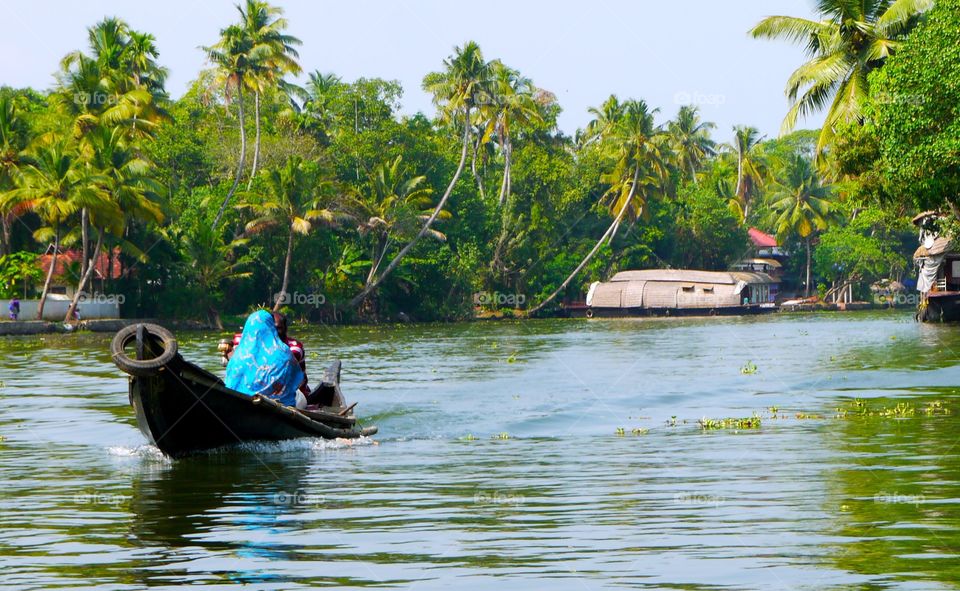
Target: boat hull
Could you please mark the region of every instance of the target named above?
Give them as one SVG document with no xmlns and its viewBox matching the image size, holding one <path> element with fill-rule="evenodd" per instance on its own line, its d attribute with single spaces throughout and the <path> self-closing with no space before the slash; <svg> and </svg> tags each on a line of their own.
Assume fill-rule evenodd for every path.
<svg viewBox="0 0 960 591">
<path fill-rule="evenodd" d="M 752 315 L 771 313 L 777 311 L 776 306 L 748 305 L 746 306 L 727 306 L 712 308 L 646 308 L 642 307 L 626 308 L 576 307 L 571 306 L 567 308 L 568 316 L 592 318 L 597 317 L 605 318 L 628 317 L 659 317 L 682 316 L 729 316 Z"/>
<path fill-rule="evenodd" d="M 960 292 L 930 292 L 926 298 L 926 307 L 919 312 L 918 317 L 921 321 L 928 322 L 953 322 L 960 321 Z"/>
<path fill-rule="evenodd" d="M 176 340 L 170 332 L 158 325 L 140 324 L 127 327 L 118 332 L 111 346 L 112 356 L 118 367 L 129 374 L 129 400 L 134 410 L 139 428 L 147 439 L 164 453 L 174 457 L 249 441 L 280 441 L 304 437 L 337 438 L 356 438 L 377 433 L 377 427 L 360 428 L 352 411 L 354 405 L 346 406 L 339 384 L 340 362 L 335 362 L 326 370 L 320 383 L 307 398 L 310 406 L 303 410 L 292 408 L 265 396 L 251 396 L 227 388 L 217 376 L 187 361 L 178 353 Z M 137 351 L 135 360 L 128 356 L 124 347 L 135 342 Z"/>
</svg>

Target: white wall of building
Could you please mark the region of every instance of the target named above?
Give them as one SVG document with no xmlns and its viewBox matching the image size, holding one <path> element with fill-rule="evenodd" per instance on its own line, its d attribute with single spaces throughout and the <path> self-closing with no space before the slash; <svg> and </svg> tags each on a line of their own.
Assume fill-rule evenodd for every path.
<svg viewBox="0 0 960 591">
<path fill-rule="evenodd" d="M 82 301 L 77 305 L 81 319 L 85 320 L 89 319 L 120 318 L 119 302 L 107 299 L 107 301 Z M 63 321 L 70 304 L 70 299 L 48 298 L 44 306 L 43 320 Z M 39 300 L 20 300 L 20 310 L 19 320 L 35 320 L 39 303 Z M 4 318 L 8 318 L 8 310 L 9 300 L 4 300 L 2 308 Z"/>
</svg>

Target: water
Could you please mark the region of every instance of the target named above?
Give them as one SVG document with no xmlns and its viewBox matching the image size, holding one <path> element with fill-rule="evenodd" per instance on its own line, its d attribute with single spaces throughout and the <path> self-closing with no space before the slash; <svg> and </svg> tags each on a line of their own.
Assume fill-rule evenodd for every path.
<svg viewBox="0 0 960 591">
<path fill-rule="evenodd" d="M 109 361 L 106 334 L 10 338 L 1 340 L 0 441 L 0 589 L 173 589 L 190 582 L 214 589 L 305 589 L 329 586 L 410 589 L 606 589 L 610 588 L 745 589 L 954 589 L 960 580 L 960 469 L 957 422 L 960 418 L 960 327 L 918 325 L 906 314 L 892 312 L 697 319 L 505 322 L 450 325 L 300 329 L 314 375 L 328 358 L 342 357 L 345 395 L 381 434 L 355 443 L 304 440 L 279 444 L 256 444 L 171 462 L 145 443 L 127 403 L 126 380 Z M 905 401 L 917 410 L 940 401 L 953 415 L 833 418 L 858 397 L 875 410 Z M 180 334 L 184 356 L 217 371 L 216 334 Z M 703 432 L 696 424 L 700 418 L 747 417 L 761 415 L 760 429 Z"/>
</svg>

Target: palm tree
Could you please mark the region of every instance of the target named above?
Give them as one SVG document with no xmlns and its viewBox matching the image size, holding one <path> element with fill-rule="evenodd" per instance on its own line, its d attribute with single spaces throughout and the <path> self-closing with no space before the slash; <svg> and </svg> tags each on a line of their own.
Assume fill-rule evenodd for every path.
<svg viewBox="0 0 960 591">
<path fill-rule="evenodd" d="M 24 158 L 23 152 L 27 139 L 28 131 L 25 121 L 20 117 L 14 101 L 9 96 L 0 97 L 0 196 L 16 189 L 17 183 Z M 12 207 L 6 209 L 0 207 L 0 225 L 2 229 L 0 236 L 0 256 L 9 254 L 11 249 L 11 221 L 15 213 Z"/>
<path fill-rule="evenodd" d="M 102 179 L 92 174 L 77 153 L 75 145 L 65 139 L 56 138 L 48 142 L 41 143 L 33 148 L 22 171 L 21 188 L 6 194 L 0 202 L 0 209 L 18 204 L 37 214 L 45 226 L 34 232 L 34 238 L 43 242 L 53 237 L 53 245 L 51 263 L 45 281 L 38 308 L 37 318 L 41 320 L 46 299 L 58 260 L 62 227 L 69 218 L 82 208 L 98 209 L 104 206 L 107 198 L 99 183 Z"/>
<path fill-rule="evenodd" d="M 91 256 L 85 260 L 78 286 L 64 321 L 69 322 L 92 275 L 107 230 L 115 236 L 121 236 L 129 222 L 137 220 L 160 223 L 164 216 L 156 200 L 163 189 L 153 175 L 153 165 L 136 150 L 125 137 L 124 131 L 119 128 L 108 129 L 101 128 L 87 138 L 92 151 L 90 162 L 93 170 L 97 171 L 100 184 L 110 201 L 89 212 L 90 222 L 97 231 L 97 242 Z M 84 258 L 89 255 L 84 250 Z"/>
<path fill-rule="evenodd" d="M 536 99 L 537 90 L 530 79 L 523 76 L 517 71 L 497 60 L 491 63 L 491 81 L 493 92 L 491 111 L 484 137 L 496 136 L 504 161 L 504 174 L 497 203 L 502 207 L 510 195 L 511 180 L 512 137 L 511 130 L 514 126 L 527 125 L 536 121 L 543 121 Z"/>
<path fill-rule="evenodd" d="M 621 120 L 624 115 L 625 105 L 621 103 L 616 95 L 611 94 L 601 105 L 599 108 L 593 107 L 588 108 L 588 112 L 593 115 L 593 119 L 589 122 L 581 136 L 582 140 L 580 145 L 584 145 L 598 141 L 610 133 L 612 127 Z"/>
<path fill-rule="evenodd" d="M 534 315 L 559 295 L 593 258 L 604 244 L 612 241 L 623 220 L 629 217 L 636 220 L 642 213 L 649 195 L 664 189 L 669 174 L 665 155 L 666 141 L 665 132 L 654 124 L 654 117 L 658 110 L 650 110 L 643 100 L 628 100 L 621 104 L 612 96 L 605 102 L 605 106 L 614 108 L 592 111 L 600 115 L 588 127 L 588 134 L 592 134 L 590 141 L 600 140 L 601 146 L 611 151 L 617 159 L 612 171 L 601 176 L 601 181 L 610 185 L 600 200 L 614 217 L 612 223 L 591 250 L 574 270 L 553 293 L 529 311 Z"/>
<path fill-rule="evenodd" d="M 764 19 L 749 32 L 753 37 L 779 39 L 804 44 L 810 60 L 795 70 L 788 80 L 786 93 L 792 104 L 783 122 L 782 133 L 791 132 L 800 116 L 806 116 L 826 107 L 827 113 L 817 145 L 817 154 L 821 153 L 832 140 L 837 125 L 844 122 L 861 122 L 862 108 L 868 93 L 868 75 L 899 47 L 922 13 L 933 6 L 934 0 L 877 0 L 866 2 L 852 2 L 845 0 L 818 0 L 817 5 L 821 17 L 819 21 L 787 16 L 771 16 Z"/>
<path fill-rule="evenodd" d="M 368 285 L 350 301 L 350 307 L 356 306 L 378 287 L 382 282 L 399 264 L 403 258 L 430 230 L 433 223 L 441 215 L 452 192 L 464 169 L 468 152 L 471 145 L 472 110 L 488 97 L 489 64 L 484 61 L 481 50 L 475 42 L 469 41 L 462 47 L 455 48 L 454 55 L 444 60 L 445 70 L 426 75 L 423 84 L 424 89 L 433 94 L 433 100 L 440 110 L 441 119 L 456 125 L 458 119 L 463 125 L 463 132 L 460 159 L 456 170 L 444 194 L 419 231 L 394 257 L 378 278 Z"/>
<path fill-rule="evenodd" d="M 407 241 L 415 234 L 424 220 L 428 218 L 433 208 L 431 196 L 433 190 L 423 185 L 426 181 L 426 176 L 407 176 L 402 164 L 402 156 L 398 157 L 389 163 L 383 163 L 376 168 L 370 180 L 370 193 L 363 198 L 352 200 L 353 216 L 360 220 L 359 231 L 362 236 L 370 235 L 372 239 L 370 266 L 364 285 L 374 282 L 386 255 L 397 241 Z M 446 239 L 444 234 L 431 228 L 426 235 L 441 241 Z M 439 218 L 449 218 L 450 214 L 443 210 Z"/>
<path fill-rule="evenodd" d="M 828 185 L 822 184 L 812 162 L 800 155 L 796 155 L 786 163 L 782 178 L 777 180 L 772 184 L 770 195 L 771 224 L 775 229 L 778 239 L 782 240 L 792 234 L 804 240 L 806 248 L 806 271 L 805 294 L 810 296 L 811 278 L 811 241 L 817 231 L 825 230 L 831 223 L 833 215 L 830 199 L 832 194 L 832 188 Z"/>
<path fill-rule="evenodd" d="M 255 134 L 253 158 L 250 175 L 250 184 L 256 174 L 259 160 L 261 135 L 261 119 L 260 112 L 262 95 L 268 88 L 278 86 L 283 75 L 287 74 L 298 75 L 302 70 L 295 58 L 300 56 L 294 47 L 303 44 L 298 38 L 283 33 L 289 23 L 282 16 L 284 10 L 261 0 L 246 0 L 245 7 L 237 6 L 240 17 L 240 26 L 249 40 L 251 47 L 249 55 L 249 71 L 245 81 L 254 93 L 255 119 Z"/>
<path fill-rule="evenodd" d="M 250 54 L 253 48 L 250 39 L 239 25 L 232 25 L 221 30 L 221 38 L 214 46 L 203 48 L 208 58 L 218 69 L 218 80 L 225 85 L 227 102 L 229 103 L 235 92 L 237 97 L 240 143 L 239 155 L 232 185 L 224 199 L 212 223 L 213 229 L 218 225 L 241 179 L 246 153 L 245 113 L 243 95 L 244 86 L 247 85 L 246 77 L 250 72 Z"/>
<path fill-rule="evenodd" d="M 153 36 L 132 30 L 125 22 L 114 18 L 107 18 L 88 29 L 90 55 L 75 50 L 62 59 L 57 91 L 51 97 L 57 110 L 72 120 L 74 137 L 80 141 L 80 153 L 89 160 L 92 151 L 87 138 L 104 130 L 118 130 L 129 140 L 149 138 L 155 134 L 157 125 L 169 117 L 160 104 L 167 97 L 163 87 L 167 72 L 155 62 L 158 55 Z M 85 207 L 81 212 L 81 277 L 86 276 L 86 268 L 89 258 L 89 212 Z"/>
<path fill-rule="evenodd" d="M 738 215 L 742 223 L 748 224 L 751 206 L 758 195 L 762 187 L 765 174 L 765 168 L 758 148 L 763 138 L 757 129 L 749 126 L 734 126 L 734 142 L 723 147 L 731 154 L 735 156 L 737 169 L 736 184 L 733 197 L 729 202 L 731 210 Z"/>
<path fill-rule="evenodd" d="M 248 242 L 244 237 L 226 243 L 221 233 L 206 225 L 200 224 L 181 236 L 180 250 L 182 255 L 181 269 L 185 276 L 198 287 L 198 304 L 206 310 L 208 323 L 221 331 L 223 327 L 216 303 L 220 298 L 223 282 L 249 277 L 252 273 L 241 270 L 249 261 L 236 257 L 236 250 Z"/>
<path fill-rule="evenodd" d="M 698 184 L 697 174 L 704 161 L 716 153 L 716 145 L 710 136 L 710 131 L 716 127 L 714 123 L 701 121 L 697 106 L 683 105 L 680 109 L 675 120 L 668 123 L 668 130 L 670 138 L 670 145 L 677 165 L 684 175 L 688 174 L 694 185 Z"/>
<path fill-rule="evenodd" d="M 287 244 L 281 288 L 275 299 L 274 310 L 278 310 L 288 299 L 289 276 L 295 235 L 308 235 L 318 221 L 332 222 L 336 219 L 333 212 L 320 206 L 320 189 L 323 184 L 317 167 L 297 156 L 290 156 L 283 167 L 264 172 L 266 193 L 248 200 L 241 206 L 252 210 L 257 217 L 246 224 L 246 234 L 257 234 L 274 227 L 287 228 Z"/>
<path fill-rule="evenodd" d="M 155 62 L 158 55 L 153 36 L 132 30 L 124 21 L 108 17 L 87 30 L 91 54 L 75 51 L 67 54 L 61 62 L 57 92 L 51 97 L 58 110 L 73 119 L 75 136 L 81 139 L 98 125 L 114 125 L 126 128 L 132 137 L 152 137 L 159 123 L 169 118 L 161 103 L 167 98 L 163 86 L 168 72 Z"/>
<path fill-rule="evenodd" d="M 336 123 L 336 113 L 333 107 L 334 99 L 337 93 L 341 91 L 343 85 L 340 78 L 331 73 L 324 74 L 319 71 L 314 71 L 308 75 L 308 79 L 301 94 L 304 103 L 298 108 L 294 104 L 294 109 L 297 113 L 296 120 L 298 128 L 309 130 L 318 135 L 324 145 L 328 145 Z"/>
</svg>

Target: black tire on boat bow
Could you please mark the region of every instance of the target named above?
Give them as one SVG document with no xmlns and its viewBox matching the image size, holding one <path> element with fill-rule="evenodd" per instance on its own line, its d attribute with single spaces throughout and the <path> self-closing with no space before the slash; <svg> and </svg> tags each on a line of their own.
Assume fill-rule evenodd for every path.
<svg viewBox="0 0 960 591">
<path fill-rule="evenodd" d="M 111 344 L 111 354 L 114 362 L 122 371 L 135 376 L 147 376 L 155 374 L 158 370 L 168 364 L 178 353 L 178 344 L 173 334 L 163 327 L 155 324 L 141 323 L 125 327 L 116 334 Z M 160 341 L 163 348 L 162 352 L 155 357 L 147 359 L 142 358 L 145 352 L 150 349 L 144 341 L 148 335 Z M 137 360 L 130 358 L 125 351 L 126 347 L 136 339 Z"/>
</svg>

